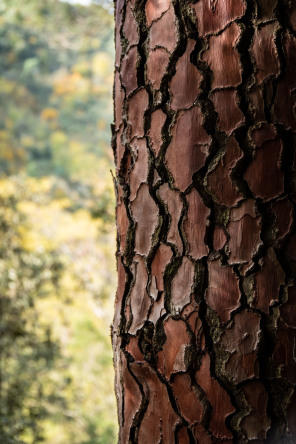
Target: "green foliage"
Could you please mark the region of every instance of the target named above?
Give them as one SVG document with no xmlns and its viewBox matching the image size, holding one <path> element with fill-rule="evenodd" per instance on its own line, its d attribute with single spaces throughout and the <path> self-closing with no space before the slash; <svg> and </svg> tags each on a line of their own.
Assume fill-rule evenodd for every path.
<svg viewBox="0 0 296 444">
<path fill-rule="evenodd" d="M 0 72 L 0 158 L 2 174 L 14 174 L 22 171 L 38 177 L 48 174 L 55 174 L 70 179 L 83 180 L 98 173 L 94 167 L 98 159 L 107 157 L 111 166 L 111 156 L 106 156 L 110 135 L 108 124 L 112 119 L 111 93 L 112 89 L 113 33 L 112 17 L 108 11 L 101 6 L 94 4 L 88 7 L 60 2 L 56 0 L 37 1 L 31 0 L 23 4 L 18 1 L 2 0 L 0 4 L 0 45 L 1 49 Z M 75 151 L 75 165 L 71 160 Z M 74 144 L 84 146 L 79 150 Z"/>
<path fill-rule="evenodd" d="M 83 442 L 109 444 L 115 441 L 116 422 L 113 383 L 112 356 L 109 337 L 109 324 L 113 305 L 110 298 L 114 292 L 114 267 L 112 253 L 115 249 L 113 221 L 106 222 L 102 217 L 93 218 L 90 210 L 82 205 L 84 199 L 64 181 L 53 177 L 40 179 L 11 176 L 0 181 L 0 345 L 1 382 L 0 425 L 0 442 L 33 444 L 39 442 L 63 444 L 67 442 L 78 444 Z"/>
<path fill-rule="evenodd" d="M 0 324 L 1 344 L 0 351 L 1 373 L 0 434 L 1 442 L 17 442 L 24 432 L 31 437 L 31 443 L 42 442 L 42 435 L 39 420 L 47 416 L 44 393 L 44 380 L 40 376 L 46 369 L 50 369 L 59 351 L 58 343 L 52 340 L 50 323 L 41 323 L 35 305 L 39 299 L 56 292 L 62 270 L 62 265 L 54 252 L 30 252 L 23 248 L 20 230 L 26 223 L 26 219 L 17 207 L 19 196 L 15 193 L 11 195 L 0 194 Z"/>
<path fill-rule="evenodd" d="M 113 311 L 112 299 L 115 291 L 115 269 L 114 196 L 112 178 L 109 171 L 112 166 L 109 124 L 112 120 L 113 18 L 107 6 L 94 3 L 87 7 L 54 0 L 0 0 L 0 295 L 0 442 L 6 444 L 67 444 L 112 444 L 116 441 L 117 425 L 113 387 L 113 370 L 109 328 Z"/>
</svg>

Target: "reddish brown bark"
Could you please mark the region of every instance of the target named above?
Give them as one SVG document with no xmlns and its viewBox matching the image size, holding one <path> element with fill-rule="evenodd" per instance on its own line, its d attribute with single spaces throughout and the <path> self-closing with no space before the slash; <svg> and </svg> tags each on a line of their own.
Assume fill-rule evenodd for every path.
<svg viewBox="0 0 296 444">
<path fill-rule="evenodd" d="M 112 332 L 121 444 L 224 443 L 296 443 L 296 438 L 296 345 L 296 252 L 295 213 L 296 191 L 296 118 L 295 112 L 296 64 L 296 8 L 293 0 L 198 0 L 192 3 L 186 0 L 117 0 L 115 13 L 116 23 L 115 114 L 113 143 L 117 175 L 116 179 L 118 243 L 117 257 L 119 278 Z"/>
</svg>

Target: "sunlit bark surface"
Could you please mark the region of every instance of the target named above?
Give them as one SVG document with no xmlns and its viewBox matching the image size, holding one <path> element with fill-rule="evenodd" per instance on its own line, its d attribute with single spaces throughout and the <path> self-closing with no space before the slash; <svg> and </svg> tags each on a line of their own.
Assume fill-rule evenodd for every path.
<svg viewBox="0 0 296 444">
<path fill-rule="evenodd" d="M 120 429 L 119 442 L 147 444 L 196 443 L 296 443 L 296 292 L 295 281 L 296 259 L 295 208 L 296 133 L 295 104 L 296 78 L 296 2 L 269 0 L 200 0 L 194 3 L 184 0 L 116 0 L 115 121 L 113 131 L 113 146 L 117 171 L 116 181 L 118 242 L 117 258 L 119 279 L 112 332 Z"/>
</svg>

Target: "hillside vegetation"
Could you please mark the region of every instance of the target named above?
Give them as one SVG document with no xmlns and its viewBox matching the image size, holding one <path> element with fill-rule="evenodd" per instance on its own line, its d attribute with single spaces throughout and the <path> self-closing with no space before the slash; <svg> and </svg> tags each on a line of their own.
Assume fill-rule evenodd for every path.
<svg viewBox="0 0 296 444">
<path fill-rule="evenodd" d="M 97 4 L 87 6 L 73 5 L 55 0 L 0 0 L 0 294 L 0 443 L 10 444 L 112 444 L 116 442 L 117 426 L 113 381 L 112 353 L 109 335 L 115 289 L 115 265 L 114 194 L 111 172 L 113 165 L 110 143 L 110 123 L 112 119 L 113 44 L 113 17 L 107 9 Z"/>
</svg>

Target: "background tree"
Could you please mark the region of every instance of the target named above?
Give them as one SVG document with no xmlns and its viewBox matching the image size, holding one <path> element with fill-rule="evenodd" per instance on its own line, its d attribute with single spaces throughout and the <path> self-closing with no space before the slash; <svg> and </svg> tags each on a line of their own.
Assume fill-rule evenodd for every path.
<svg viewBox="0 0 296 444">
<path fill-rule="evenodd" d="M 113 141 L 117 170 L 118 284 L 113 334 L 121 443 L 257 442 L 296 442 L 295 297 L 296 244 L 295 223 L 295 166 L 296 2 L 280 0 L 202 0 L 192 3 L 182 0 L 116 0 L 115 119 Z"/>
</svg>

